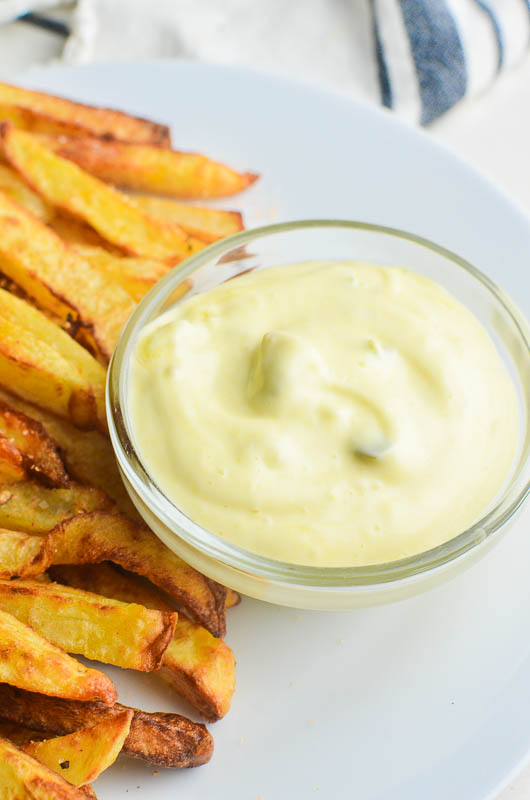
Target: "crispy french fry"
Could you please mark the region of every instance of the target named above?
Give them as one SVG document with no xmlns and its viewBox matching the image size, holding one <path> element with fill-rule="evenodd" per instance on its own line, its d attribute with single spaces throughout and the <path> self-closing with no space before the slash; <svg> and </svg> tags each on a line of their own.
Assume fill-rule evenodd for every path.
<svg viewBox="0 0 530 800">
<path fill-rule="evenodd" d="M 30 627 L 4 611 L 0 610 L 0 681 L 29 691 L 36 691 L 42 694 L 78 700 L 101 700 L 110 705 L 115 702 L 117 695 L 113 682 L 103 673 L 86 667 L 54 645 Z"/>
<path fill-rule="evenodd" d="M 232 195 L 249 187 L 259 177 L 252 173 L 240 173 L 225 165 L 214 161 L 201 154 L 179 152 L 164 148 L 113 141 L 106 141 L 93 137 L 65 137 L 48 140 L 55 152 L 79 165 L 83 169 L 102 180 L 125 188 L 182 198 L 211 198 Z"/>
<path fill-rule="evenodd" d="M 54 215 L 53 209 L 37 194 L 31 190 L 18 174 L 18 173 L 6 165 L 0 164 L 0 190 L 10 197 L 10 199 L 19 204 L 35 216 L 45 223 L 49 223 Z"/>
<path fill-rule="evenodd" d="M 54 120 L 56 125 L 62 123 L 70 128 L 70 134 L 81 133 L 108 138 L 122 139 L 126 141 L 147 143 L 162 146 L 170 146 L 169 127 L 115 110 L 85 105 L 63 98 L 7 84 L 0 83 L 0 103 L 18 106 L 31 112 L 35 124 L 39 118 L 45 121 Z M 59 127 L 53 133 L 59 133 Z"/>
<path fill-rule="evenodd" d="M 178 202 L 172 199 L 138 195 L 132 195 L 131 199 L 148 214 L 179 225 L 189 234 L 209 243 L 241 231 L 244 227 L 241 212 L 222 210 L 196 206 Z"/>
<path fill-rule="evenodd" d="M 106 429 L 104 394 L 105 371 L 86 351 L 36 309 L 21 299 L 0 288 L 0 383 L 23 398 L 34 402 L 70 420 L 80 427 L 93 427 L 97 425 L 102 429 Z"/>
<path fill-rule="evenodd" d="M 0 192 L 0 269 L 32 298 L 38 306 L 49 311 L 65 322 L 72 321 L 79 323 L 77 337 L 108 361 L 123 326 L 135 305 L 134 301 L 126 291 L 107 280 L 48 227 Z"/>
<path fill-rule="evenodd" d="M 26 477 L 33 478 L 49 486 L 65 487 L 69 480 L 64 465 L 55 444 L 41 423 L 31 418 L 0 400 L 0 436 L 11 443 L 20 457 L 23 472 Z"/>
<path fill-rule="evenodd" d="M 241 595 L 236 591 L 232 589 L 227 587 L 226 592 L 226 608 L 228 609 L 236 606 L 241 603 Z"/>
<path fill-rule="evenodd" d="M 101 490 L 73 483 L 64 488 L 48 488 L 31 481 L 27 481 L 0 488 L 0 527 L 37 534 L 49 532 L 67 518 L 97 509 L 111 511 L 114 507 L 109 497 Z"/>
<path fill-rule="evenodd" d="M 31 742 L 22 746 L 24 751 L 76 786 L 82 786 L 97 778 L 103 771 L 113 764 L 122 749 L 125 740 L 128 736 L 133 715 L 132 709 L 125 709 L 118 714 L 93 725 L 63 736 L 43 741 Z"/>
<path fill-rule="evenodd" d="M 93 593 L 52 583 L 44 584 L 28 581 L 8 581 L 0 581 L 0 608 L 31 627 L 55 645 L 70 653 L 79 654 L 88 658 L 117 666 L 144 671 L 151 671 L 160 667 L 164 653 L 173 636 L 177 617 L 176 613 L 147 609 L 136 603 L 108 599 Z"/>
<path fill-rule="evenodd" d="M 7 800 L 86 800 L 86 793 L 69 783 L 65 779 L 18 748 L 6 739 L 0 739 L 0 795 Z"/>
<path fill-rule="evenodd" d="M 164 654 L 160 675 L 182 696 L 196 708 L 210 721 L 218 720 L 228 712 L 235 685 L 235 660 L 231 649 L 220 639 L 216 639 L 202 626 L 179 615 L 173 638 Z M 154 587 L 129 573 L 125 574 L 107 563 L 89 566 L 79 566 L 71 565 L 52 567 L 50 571 L 55 580 L 105 596 L 128 602 L 138 602 L 147 607 L 169 611 L 173 608 Z"/>
<path fill-rule="evenodd" d="M 36 576 L 44 572 L 51 561 L 52 553 L 51 545 L 47 537 L 37 536 L 23 532 L 0 528 L 0 578 L 4 579 L 14 577 L 21 577 L 28 578 Z"/>
<path fill-rule="evenodd" d="M 62 240 L 71 245 L 83 245 L 102 248 L 119 256 L 123 255 L 123 251 L 119 248 L 115 247 L 102 237 L 87 223 L 68 214 L 64 213 L 58 211 L 53 218 L 48 224 L 58 235 Z"/>
<path fill-rule="evenodd" d="M 195 723 L 179 714 L 157 712 L 151 713 L 133 709 L 134 713 L 129 733 L 123 747 L 123 752 L 130 756 L 143 759 L 155 765 L 165 767 L 191 767 L 206 763 L 210 759 L 213 749 L 213 740 L 204 725 Z M 63 735 L 113 717 L 127 708 L 119 703 L 109 707 L 100 702 L 79 702 L 50 698 L 34 692 L 21 691 L 5 684 L 0 684 L 0 718 L 43 732 Z"/>
<path fill-rule="evenodd" d="M 129 570 L 147 578 L 190 612 L 193 617 L 217 637 L 224 635 L 226 626 L 225 617 L 225 588 L 208 579 L 189 566 L 170 550 L 145 526 L 134 523 L 123 515 L 95 511 L 79 515 L 65 520 L 50 533 L 54 547 L 53 564 L 76 564 L 97 563 L 110 560 Z"/>
<path fill-rule="evenodd" d="M 158 259 L 175 264 L 203 247 L 204 243 L 189 236 L 179 227 L 148 216 L 141 209 L 119 192 L 86 172 L 70 161 L 57 155 L 33 135 L 4 123 L 0 127 L 0 136 L 7 160 L 38 193 L 51 204 L 86 221 L 104 238 L 132 255 Z"/>
<path fill-rule="evenodd" d="M 31 578 L 44 572 L 51 560 L 52 555 L 51 544 L 45 536 L 37 536 L 21 531 L 12 531 L 0 527 L 0 578 L 11 578 L 16 577 Z"/>
<path fill-rule="evenodd" d="M 124 288 L 135 301 L 139 301 L 155 283 L 159 279 L 169 271 L 170 266 L 160 261 L 135 257 L 121 257 L 107 251 L 103 248 L 81 244 L 74 245 L 74 249 L 108 280 Z"/>
<path fill-rule="evenodd" d="M 136 519 L 137 514 L 121 480 L 112 448 L 107 438 L 95 430 L 87 431 L 80 430 L 66 421 L 24 400 L 4 392 L 0 388 L 0 400 L 17 409 L 43 425 L 46 431 L 58 446 L 70 477 L 76 481 L 104 490 L 115 501 L 122 512 Z"/>
</svg>

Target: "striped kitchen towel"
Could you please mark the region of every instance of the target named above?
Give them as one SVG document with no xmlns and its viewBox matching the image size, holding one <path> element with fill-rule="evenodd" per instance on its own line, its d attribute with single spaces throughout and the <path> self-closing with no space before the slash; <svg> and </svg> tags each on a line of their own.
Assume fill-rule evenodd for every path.
<svg viewBox="0 0 530 800">
<path fill-rule="evenodd" d="M 181 57 L 248 66 L 292 76 L 348 92 L 352 95 L 385 105 L 410 122 L 430 124 L 464 98 L 476 96 L 492 84 L 499 73 L 519 60 L 530 43 L 530 0 L 340 0 L 156 0 L 77 0 L 70 22 L 71 34 L 64 49 L 63 59 L 72 62 L 103 60 Z M 52 0 L 0 0 L 0 22 L 12 8 L 22 14 L 22 6 L 48 5 Z"/>
</svg>

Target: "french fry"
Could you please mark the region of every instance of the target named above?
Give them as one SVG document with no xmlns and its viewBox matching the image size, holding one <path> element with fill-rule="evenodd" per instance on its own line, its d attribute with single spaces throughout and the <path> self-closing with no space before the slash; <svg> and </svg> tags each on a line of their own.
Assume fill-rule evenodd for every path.
<svg viewBox="0 0 530 800">
<path fill-rule="evenodd" d="M 64 137 L 57 139 L 46 139 L 51 147 L 62 157 L 73 161 L 83 169 L 102 180 L 121 187 L 138 191 L 184 198 L 212 198 L 232 195 L 249 187 L 259 177 L 252 173 L 240 173 L 225 165 L 214 161 L 201 154 L 179 152 L 164 148 L 113 141 L 107 141 L 93 137 Z"/>
<path fill-rule="evenodd" d="M 133 116 L 115 110 L 85 105 L 62 98 L 22 88 L 4 83 L 0 83 L 0 103 L 27 109 L 31 114 L 35 125 L 38 119 L 54 120 L 56 124 L 63 123 L 70 128 L 70 133 L 81 133 L 108 138 L 122 139 L 126 141 L 146 143 L 162 146 L 170 146 L 170 136 L 168 127 L 154 122 Z M 54 133 L 61 132 L 57 127 Z"/>
<path fill-rule="evenodd" d="M 226 608 L 228 609 L 236 606 L 241 603 L 241 595 L 236 591 L 232 589 L 227 587 L 226 592 Z"/>
<path fill-rule="evenodd" d="M 0 446 L 3 441 L 9 441 L 19 456 L 24 475 L 27 479 L 32 477 L 48 486 L 63 487 L 68 483 L 69 478 L 56 446 L 42 424 L 0 400 L 0 438 Z"/>
<path fill-rule="evenodd" d="M 18 748 L 6 739 L 0 739 L 0 795 L 7 800 L 86 800 L 86 793 L 69 783 L 65 779 Z"/>
<path fill-rule="evenodd" d="M 91 659 L 121 667 L 144 671 L 151 671 L 160 668 L 164 653 L 172 639 L 178 614 L 172 612 L 147 609 L 136 603 L 108 599 L 93 593 L 52 583 L 44 584 L 33 582 L 0 580 L 0 608 L 31 627 L 55 645 L 70 653 L 79 654 Z"/>
<path fill-rule="evenodd" d="M 67 518 L 97 509 L 110 511 L 115 507 L 109 497 L 101 490 L 72 483 L 66 488 L 47 488 L 35 482 L 27 481 L 0 488 L 0 527 L 37 534 L 49 532 Z"/>
<path fill-rule="evenodd" d="M 54 216 L 54 210 L 40 196 L 31 190 L 18 174 L 18 173 L 6 165 L 0 164 L 0 191 L 4 192 L 12 200 L 22 206 L 36 217 L 46 224 L 50 222 Z"/>
<path fill-rule="evenodd" d="M 156 282 L 160 278 L 169 271 L 170 266 L 159 261 L 134 257 L 121 257 L 111 253 L 102 248 L 98 247 L 80 244 L 74 245 L 74 249 L 108 280 L 124 288 L 134 300 L 138 302 Z"/>
<path fill-rule="evenodd" d="M 105 239 L 132 255 L 157 259 L 175 264 L 203 247 L 204 243 L 189 236 L 179 227 L 148 216 L 141 209 L 119 192 L 86 172 L 72 162 L 55 154 L 41 141 L 29 133 L 14 128 L 6 122 L 0 125 L 0 137 L 7 160 L 18 171 L 31 187 L 49 203 L 87 222 Z"/>
<path fill-rule="evenodd" d="M 34 402 L 70 420 L 80 427 L 93 427 L 97 425 L 102 429 L 106 429 L 104 394 L 105 371 L 96 361 L 64 332 L 28 303 L 0 288 L 0 383 L 23 398 Z"/>
<path fill-rule="evenodd" d="M 31 742 L 22 746 L 22 750 L 61 776 L 75 786 L 82 786 L 97 778 L 103 771 L 113 764 L 122 749 L 125 740 L 128 736 L 133 715 L 132 709 L 126 709 L 118 714 L 93 725 L 63 736 L 43 741 Z"/>
<path fill-rule="evenodd" d="M 190 612 L 193 617 L 217 637 L 223 636 L 226 628 L 225 611 L 226 589 L 206 578 L 184 562 L 158 539 L 146 526 L 134 523 L 123 515 L 95 511 L 66 519 L 49 534 L 54 546 L 53 564 L 87 564 L 110 560 L 124 568 L 147 578 Z"/>
<path fill-rule="evenodd" d="M 0 400 L 17 409 L 43 425 L 47 433 L 59 447 L 69 475 L 73 480 L 104 490 L 117 504 L 120 510 L 133 518 L 137 518 L 137 513 L 126 491 L 120 476 L 109 440 L 96 430 L 84 431 L 77 428 L 65 420 L 58 417 L 41 408 L 31 404 L 0 389 Z"/>
<path fill-rule="evenodd" d="M 56 697 L 79 700 L 100 700 L 110 705 L 116 701 L 117 693 L 112 682 L 105 674 L 93 669 L 89 669 L 61 650 L 31 628 L 0 609 L 0 681 L 22 689 Z"/>
<path fill-rule="evenodd" d="M 0 719 L 0 737 L 9 740 L 18 747 L 27 744 L 32 741 L 36 741 L 43 740 L 50 737 L 46 734 L 38 731 L 31 730 L 31 729 L 10 721 Z"/>
<path fill-rule="evenodd" d="M 143 759 L 155 765 L 163 767 L 185 768 L 207 763 L 213 751 L 213 739 L 203 724 L 195 723 L 179 714 L 156 712 L 149 712 L 133 709 L 134 713 L 129 734 L 124 742 L 123 751 L 127 755 Z M 35 730 L 52 734 L 63 735 L 100 722 L 120 714 L 126 707 L 118 703 L 110 707 L 100 702 L 80 702 L 51 698 L 32 692 L 21 691 L 5 684 L 0 684 L 0 717 Z"/>
<path fill-rule="evenodd" d="M 0 192 L 0 269 L 32 298 L 38 306 L 49 311 L 65 322 L 79 321 L 77 337 L 108 361 L 123 326 L 136 305 L 127 292 L 107 280 L 48 227 Z"/>
<path fill-rule="evenodd" d="M 0 578 L 5 579 L 13 577 L 30 578 L 41 574 L 46 570 L 51 561 L 52 553 L 52 547 L 47 537 L 37 536 L 23 532 L 4 529 L 0 529 Z"/>
<path fill-rule="evenodd" d="M 85 222 L 66 213 L 58 212 L 48 224 L 57 234 L 63 241 L 71 245 L 84 245 L 102 248 L 119 256 L 123 255 L 123 251 L 119 248 L 115 247 L 102 237 L 89 225 Z"/>
<path fill-rule="evenodd" d="M 173 638 L 164 654 L 160 675 L 182 696 L 196 708 L 210 721 L 218 720 L 228 712 L 235 685 L 235 660 L 231 649 L 220 639 L 216 639 L 202 626 L 179 614 Z M 89 566 L 78 566 L 72 565 L 52 567 L 50 571 L 54 580 L 108 597 L 128 602 L 138 602 L 147 607 L 168 611 L 173 608 L 154 587 L 130 574 L 125 574 L 107 563 Z"/>
<path fill-rule="evenodd" d="M 131 199 L 144 211 L 152 216 L 164 219 L 168 222 L 178 224 L 189 234 L 209 243 L 241 231 L 244 227 L 241 212 L 229 211 L 189 205 L 172 199 L 138 195 L 132 195 Z"/>
</svg>

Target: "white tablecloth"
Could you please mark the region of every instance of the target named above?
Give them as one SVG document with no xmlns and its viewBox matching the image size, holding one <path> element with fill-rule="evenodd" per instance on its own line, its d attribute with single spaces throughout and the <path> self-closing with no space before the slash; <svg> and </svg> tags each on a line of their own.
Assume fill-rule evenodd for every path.
<svg viewBox="0 0 530 800">
<path fill-rule="evenodd" d="M 519 66 L 502 76 L 491 90 L 473 103 L 464 103 L 428 129 L 427 134 L 442 143 L 481 171 L 499 186 L 530 215 L 530 53 Z M 20 22 L 0 28 L 0 77 L 14 77 L 17 73 L 48 62 L 61 56 L 63 44 L 61 39 Z M 530 762 L 501 794 L 497 800 L 527 800 L 530 796 Z"/>
</svg>

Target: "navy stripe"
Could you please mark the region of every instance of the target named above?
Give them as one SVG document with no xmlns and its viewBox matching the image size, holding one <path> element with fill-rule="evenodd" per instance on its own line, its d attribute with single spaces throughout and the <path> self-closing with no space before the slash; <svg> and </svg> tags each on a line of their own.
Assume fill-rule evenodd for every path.
<svg viewBox="0 0 530 800">
<path fill-rule="evenodd" d="M 502 30 L 495 13 L 485 0 L 474 0 L 490 18 L 496 38 L 498 50 L 498 64 L 497 68 L 499 72 L 503 68 L 505 55 L 504 54 L 504 40 Z M 526 1 L 530 3 L 530 0 Z"/>
<path fill-rule="evenodd" d="M 388 108 L 393 108 L 393 99 L 392 88 L 385 58 L 374 5 L 374 0 L 371 4 L 376 55 L 379 83 L 381 95 L 381 100 L 383 105 Z"/>
<path fill-rule="evenodd" d="M 465 55 L 456 24 L 445 3 L 438 0 L 400 0 L 404 20 L 407 30 L 418 77 L 422 106 L 421 124 L 430 123 L 454 105 L 465 95 L 467 87 L 467 71 Z"/>
</svg>

